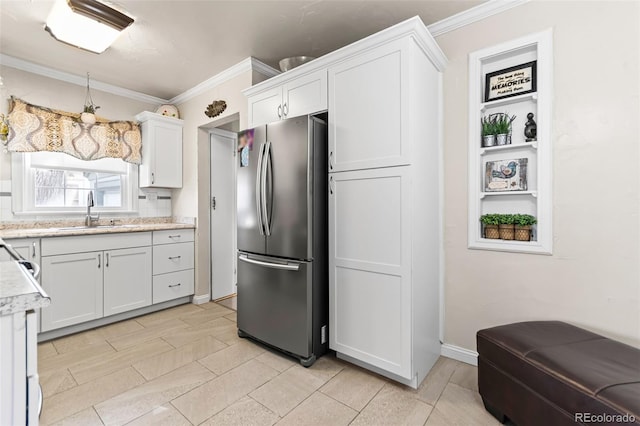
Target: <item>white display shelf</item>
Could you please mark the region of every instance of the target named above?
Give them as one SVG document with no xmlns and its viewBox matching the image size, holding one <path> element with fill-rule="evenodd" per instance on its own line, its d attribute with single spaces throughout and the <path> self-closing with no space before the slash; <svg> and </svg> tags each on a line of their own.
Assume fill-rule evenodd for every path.
<svg viewBox="0 0 640 426">
<path fill-rule="evenodd" d="M 468 163 L 469 167 L 468 222 L 468 248 L 473 249 L 540 254 L 551 254 L 553 242 L 552 225 L 552 148 L 551 143 L 553 51 L 552 46 L 552 29 L 473 52 L 469 56 Z M 488 102 L 484 102 L 485 75 L 532 61 L 536 61 L 536 92 L 528 93 Z M 529 159 L 528 178 L 529 186 L 534 190 L 522 191 L 484 192 L 485 165 L 488 160 L 497 161 L 509 159 L 515 152 Z M 487 213 L 525 213 L 534 215 L 537 219 L 535 241 L 495 240 L 483 238 L 480 216 Z M 513 130 L 513 144 L 489 147 L 481 147 L 481 118 L 488 113 L 501 112 L 517 115 L 519 119 Z M 522 132 L 528 112 L 534 113 L 537 129 L 537 141 L 526 142 Z"/>
<path fill-rule="evenodd" d="M 538 98 L 538 92 L 532 92 L 507 98 L 486 102 L 480 103 L 480 111 L 483 112 L 491 108 L 495 108 L 502 107 L 519 103 L 529 101 L 537 102 Z"/>
<path fill-rule="evenodd" d="M 503 151 L 507 151 L 519 149 L 531 149 L 536 150 L 538 147 L 538 142 L 537 141 L 533 142 L 530 142 L 514 144 L 505 145 L 488 147 L 481 147 L 479 154 L 483 155 L 491 153 Z"/>
</svg>

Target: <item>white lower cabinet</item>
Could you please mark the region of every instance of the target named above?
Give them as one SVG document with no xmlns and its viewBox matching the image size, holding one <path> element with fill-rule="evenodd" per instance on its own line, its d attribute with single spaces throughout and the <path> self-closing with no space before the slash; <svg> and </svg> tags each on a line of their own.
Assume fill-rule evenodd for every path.
<svg viewBox="0 0 640 426">
<path fill-rule="evenodd" d="M 51 298 L 51 304 L 48 308 L 41 311 L 41 331 L 48 331 L 100 318 L 103 316 L 103 289 L 102 252 L 91 252 L 63 255 L 47 256 L 42 258 L 42 286 Z"/>
<path fill-rule="evenodd" d="M 153 303 L 158 303 L 194 294 L 194 269 L 189 269 L 187 270 L 153 276 Z"/>
<path fill-rule="evenodd" d="M 194 294 L 194 230 L 182 230 L 180 231 L 156 231 L 153 235 L 153 303 L 157 303 Z"/>
<path fill-rule="evenodd" d="M 139 247 L 135 248 L 108 251 L 104 253 L 105 258 L 104 277 L 104 316 L 107 316 L 151 305 L 152 301 L 152 247 Z"/>
</svg>

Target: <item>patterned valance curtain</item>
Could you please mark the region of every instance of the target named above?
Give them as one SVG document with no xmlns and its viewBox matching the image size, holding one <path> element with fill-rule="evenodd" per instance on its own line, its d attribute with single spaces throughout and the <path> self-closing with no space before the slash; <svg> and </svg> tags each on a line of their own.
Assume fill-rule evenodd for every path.
<svg viewBox="0 0 640 426">
<path fill-rule="evenodd" d="M 11 97 L 9 120 L 10 129 L 7 139 L 7 150 L 14 152 L 35 152 L 39 151 L 62 152 L 83 160 L 96 160 L 102 158 L 119 158 L 129 163 L 140 164 L 141 160 L 141 137 L 139 125 L 135 122 L 125 121 L 118 121 L 110 122 L 100 119 L 94 124 L 87 124 L 80 121 L 80 115 L 46 108 L 29 104 L 19 99 Z"/>
</svg>

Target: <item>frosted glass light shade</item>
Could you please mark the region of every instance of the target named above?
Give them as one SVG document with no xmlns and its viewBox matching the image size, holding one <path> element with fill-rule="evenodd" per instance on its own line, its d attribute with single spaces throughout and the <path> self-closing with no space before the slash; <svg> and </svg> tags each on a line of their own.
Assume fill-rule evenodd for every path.
<svg viewBox="0 0 640 426">
<path fill-rule="evenodd" d="M 97 53 L 102 53 L 116 40 L 122 30 L 128 26 L 134 20 L 95 0 L 56 0 L 52 9 L 47 19 L 45 28 L 55 39 L 74 46 Z M 122 25 L 123 17 L 125 18 Z"/>
</svg>

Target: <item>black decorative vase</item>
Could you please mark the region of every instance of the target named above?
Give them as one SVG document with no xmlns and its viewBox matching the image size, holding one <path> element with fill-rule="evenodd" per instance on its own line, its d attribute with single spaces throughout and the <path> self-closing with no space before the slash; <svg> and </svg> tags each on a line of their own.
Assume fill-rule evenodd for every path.
<svg viewBox="0 0 640 426">
<path fill-rule="evenodd" d="M 533 118 L 535 114 L 531 113 L 527 113 L 527 121 L 525 124 L 524 133 L 525 139 L 526 137 L 526 142 L 529 142 L 536 141 L 537 131 L 537 126 Z"/>
</svg>

